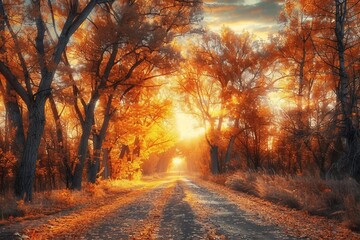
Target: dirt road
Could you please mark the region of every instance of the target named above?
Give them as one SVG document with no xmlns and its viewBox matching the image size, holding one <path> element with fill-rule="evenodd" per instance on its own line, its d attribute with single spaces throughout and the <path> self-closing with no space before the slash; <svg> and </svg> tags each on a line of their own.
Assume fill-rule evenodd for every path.
<svg viewBox="0 0 360 240">
<path fill-rule="evenodd" d="M 262 222 L 258 216 L 247 213 L 221 193 L 210 189 L 188 178 L 176 177 L 169 177 L 147 188 L 132 191 L 103 206 L 94 206 L 76 211 L 49 217 L 41 220 L 18 223 L 17 226 L 6 226 L 0 227 L 0 239 L 20 239 L 13 235 L 16 231 L 33 239 L 296 239 L 283 232 L 280 228 L 270 223 Z"/>
<path fill-rule="evenodd" d="M 220 193 L 216 192 L 199 185 L 188 179 L 182 179 L 175 182 L 175 190 L 169 201 L 164 209 L 160 229 L 157 235 L 158 239 L 295 239 L 285 234 L 276 226 L 262 222 L 256 217 L 247 214 L 243 211 L 235 204 L 230 201 Z"/>
</svg>

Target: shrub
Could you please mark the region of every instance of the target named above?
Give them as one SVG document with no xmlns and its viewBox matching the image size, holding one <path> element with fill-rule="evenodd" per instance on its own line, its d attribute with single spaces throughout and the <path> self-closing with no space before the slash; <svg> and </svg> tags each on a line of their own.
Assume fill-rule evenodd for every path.
<svg viewBox="0 0 360 240">
<path fill-rule="evenodd" d="M 294 194 L 285 189 L 280 189 L 272 187 L 270 187 L 263 193 L 262 197 L 267 200 L 274 203 L 291 208 L 301 210 L 299 209 L 303 209 L 301 204 Z"/>
<path fill-rule="evenodd" d="M 259 192 L 258 190 L 256 178 L 254 174 L 248 173 L 244 175 L 238 173 L 231 176 L 226 180 L 225 185 L 232 189 L 249 194 L 255 196 L 259 196 Z"/>
<path fill-rule="evenodd" d="M 354 231 L 360 232 L 360 204 L 358 200 L 351 199 L 346 201 L 346 210 L 347 208 L 345 219 L 345 223 L 349 229 L 353 230 Z"/>
<path fill-rule="evenodd" d="M 318 215 L 337 219 L 343 221 L 351 230 L 360 231 L 360 185 L 354 179 L 335 180 L 329 179 L 325 180 L 318 177 L 311 176 L 271 175 L 261 172 L 237 172 L 231 175 L 222 175 L 210 178 L 210 180 L 219 183 L 225 182 L 226 186 L 232 189 L 265 199 L 271 202 L 291 208 L 304 210 L 314 215 Z"/>
<path fill-rule="evenodd" d="M 217 184 L 222 185 L 226 185 L 227 178 L 230 176 L 227 174 L 221 174 L 219 175 L 214 175 L 210 176 L 207 180 L 209 180 Z"/>
<path fill-rule="evenodd" d="M 3 197 L 1 198 L 0 199 L 0 219 L 3 221 L 7 219 L 16 217 L 20 217 L 24 216 L 25 212 L 24 211 L 19 205 L 15 200 L 13 197 Z"/>
</svg>

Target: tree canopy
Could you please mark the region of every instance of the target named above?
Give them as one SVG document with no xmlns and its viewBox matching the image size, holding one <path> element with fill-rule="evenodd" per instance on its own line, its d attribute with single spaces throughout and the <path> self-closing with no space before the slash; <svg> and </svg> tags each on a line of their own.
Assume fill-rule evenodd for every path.
<svg viewBox="0 0 360 240">
<path fill-rule="evenodd" d="M 80 190 L 84 179 L 95 184 L 99 179 L 116 178 L 138 179 L 143 172 L 165 171 L 172 158 L 180 155 L 186 159 L 189 171 L 200 171 L 204 174 L 216 174 L 239 170 L 262 170 L 281 173 L 300 174 L 309 173 L 323 177 L 352 177 L 360 181 L 359 102 L 359 45 L 359 21 L 360 3 L 354 0 L 302 1 L 286 1 L 279 16 L 281 27 L 278 32 L 264 40 L 249 32 L 237 33 L 226 27 L 215 33 L 201 25 L 203 1 L 193 0 L 139 1 L 135 0 L 103 1 L 98 0 L 48 1 L 0 1 L 0 110 L 0 191 L 15 190 L 15 196 L 31 202 L 33 189 L 42 190 L 63 187 Z M 191 139 L 181 139 L 178 124 L 191 125 L 190 120 L 180 119 L 181 114 L 187 114 L 204 135 Z M 199 150 L 195 150 L 190 146 L 197 146 Z"/>
</svg>

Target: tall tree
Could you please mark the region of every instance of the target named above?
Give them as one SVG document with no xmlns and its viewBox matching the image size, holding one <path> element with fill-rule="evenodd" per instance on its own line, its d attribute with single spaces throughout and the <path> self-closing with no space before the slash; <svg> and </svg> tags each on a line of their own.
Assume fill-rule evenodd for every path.
<svg viewBox="0 0 360 240">
<path fill-rule="evenodd" d="M 79 160 L 75 167 L 73 189 L 81 189 L 82 174 L 88 151 L 88 140 L 93 130 L 94 153 L 98 155 L 106 135 L 110 119 L 113 112 L 112 103 L 114 97 L 120 97 L 126 94 L 134 87 L 144 87 L 146 81 L 172 72 L 179 55 L 170 44 L 174 37 L 188 32 L 193 28 L 192 24 L 199 21 L 200 1 L 165 1 L 161 3 L 151 1 L 144 4 L 133 1 L 114 4 L 105 9 L 106 14 L 99 13 L 89 30 L 93 40 L 88 39 L 91 44 L 87 44 L 87 48 L 80 47 L 83 51 L 87 72 L 84 76 L 91 85 L 89 101 L 80 100 L 83 106 L 82 111 L 75 100 L 75 108 L 82 126 L 82 133 L 79 145 L 78 154 Z M 104 117 L 101 124 L 95 122 L 96 105 L 102 96 L 105 107 Z M 90 180 L 94 182 L 99 163 L 99 156 L 89 165 L 91 169 Z M 74 86 L 74 94 L 79 97 L 79 87 Z"/>
<path fill-rule="evenodd" d="M 295 161 L 299 172 L 303 172 L 303 155 L 305 146 L 305 142 L 310 133 L 309 126 L 311 114 L 310 103 L 313 95 L 312 90 L 317 74 L 316 69 L 320 66 L 317 62 L 315 51 L 312 42 L 312 37 L 315 33 L 310 11 L 311 7 L 308 1 L 287 1 L 285 5 L 280 18 L 284 24 L 284 28 L 277 39 L 278 52 L 281 65 L 280 71 L 287 72 L 286 79 L 290 82 L 285 91 L 290 91 L 292 95 L 290 99 L 294 104 L 294 109 L 289 109 L 289 113 L 293 120 L 293 124 L 284 126 L 292 135 L 295 152 Z M 289 116 L 286 112 L 284 116 Z M 323 89 L 325 91 L 330 89 Z M 292 128 L 288 126 L 293 126 Z"/>
<path fill-rule="evenodd" d="M 124 97 L 117 106 L 122 105 L 114 115 L 107 139 L 107 142 L 112 142 L 113 147 L 111 152 L 113 157 L 111 163 L 113 171 L 111 177 L 120 178 L 125 178 L 134 179 L 141 175 L 142 162 L 152 154 L 157 154 L 165 151 L 173 145 L 175 138 L 173 134 L 173 125 L 169 120 L 171 117 L 172 100 L 165 97 L 160 86 L 154 85 L 141 88 L 136 88 Z M 159 80 L 154 81 L 159 82 Z"/>
<path fill-rule="evenodd" d="M 195 70 L 190 66 L 186 69 L 190 74 L 185 77 L 184 82 L 179 84 L 184 86 L 183 90 L 189 93 L 194 97 L 193 102 L 196 103 L 204 123 L 209 125 L 207 139 L 210 150 L 210 164 L 212 173 L 216 174 L 225 169 L 225 162 L 228 162 L 230 157 L 235 138 L 242 130 L 240 129 L 243 125 L 240 120 L 242 108 L 251 108 L 251 106 L 243 106 L 238 99 L 250 93 L 259 95 L 263 94 L 267 79 L 264 76 L 264 72 L 268 65 L 267 58 L 267 52 L 262 47 L 260 43 L 254 41 L 251 35 L 247 33 L 237 35 L 229 29 L 224 28 L 220 35 L 213 33 L 206 33 L 202 38 L 200 43 L 192 48 L 193 55 L 189 56 L 189 65 L 195 66 Z M 225 128 L 230 126 L 234 129 L 227 139 L 227 143 L 222 143 L 224 138 Z M 187 87 L 192 82 L 194 86 Z"/>
<path fill-rule="evenodd" d="M 314 40 L 318 54 L 324 62 L 334 74 L 332 77 L 334 81 L 334 90 L 336 94 L 336 105 L 339 123 L 338 126 L 338 133 L 341 144 L 338 144 L 337 149 L 343 149 L 344 154 L 332 167 L 333 172 L 346 173 L 360 181 L 359 128 L 358 98 L 357 96 L 359 88 L 358 81 L 353 73 L 358 57 L 358 47 L 360 40 L 357 33 L 359 30 L 359 17 L 360 5 L 359 1 L 353 0 L 331 0 L 323 2 L 315 1 L 316 11 L 313 12 L 314 20 L 321 28 Z"/>
<path fill-rule="evenodd" d="M 22 116 L 20 109 L 18 98 L 12 86 L 9 82 L 0 82 L 0 90 L 3 96 L 6 110 L 6 116 L 7 128 L 6 139 L 13 139 L 10 145 L 11 150 L 19 160 L 24 149 L 25 139 Z M 6 25 L 6 19 L 1 17 L 0 22 L 0 33 L 1 43 L 0 54 L 5 55 L 7 50 L 10 50 L 5 47 L 6 39 L 5 33 Z M 0 12 L 4 11 L 0 5 Z"/>
<path fill-rule="evenodd" d="M 50 1 L 43 1 L 37 0 L 30 3 L 22 3 L 16 4 L 0 0 L 0 12 L 1 18 L 5 20 L 6 28 L 6 33 L 10 39 L 7 46 L 15 49 L 16 54 L 14 60 L 20 67 L 19 71 L 14 70 L 4 55 L 0 60 L 0 72 L 11 85 L 27 106 L 29 126 L 28 126 L 25 145 L 21 160 L 19 171 L 16 178 L 15 192 L 18 197 L 22 198 L 26 201 L 32 201 L 33 186 L 38 150 L 45 123 L 45 104 L 47 99 L 51 93 L 51 87 L 56 71 L 66 47 L 74 33 L 86 19 L 97 4 L 107 2 L 98 0 L 84 1 L 80 1 L 58 2 L 54 4 Z M 54 33 L 59 32 L 61 33 L 54 43 L 50 42 L 51 33 L 47 32 L 48 22 L 54 22 L 59 19 L 53 26 Z M 58 11 L 55 19 L 54 11 Z M 27 26 L 22 28 L 19 24 Z"/>
</svg>

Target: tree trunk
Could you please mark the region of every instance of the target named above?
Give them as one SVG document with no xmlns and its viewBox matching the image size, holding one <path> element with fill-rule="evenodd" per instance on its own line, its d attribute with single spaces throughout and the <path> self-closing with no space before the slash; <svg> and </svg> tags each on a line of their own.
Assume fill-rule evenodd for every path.
<svg viewBox="0 0 360 240">
<path fill-rule="evenodd" d="M 54 101 L 52 94 L 49 98 L 50 105 L 54 119 L 56 128 L 57 144 L 56 148 L 59 153 L 62 160 L 63 165 L 65 169 L 66 187 L 69 188 L 73 178 L 71 170 L 70 163 L 69 155 L 67 152 L 65 145 L 63 130 L 60 120 L 59 112 L 58 112 L 55 101 Z"/>
<path fill-rule="evenodd" d="M 339 63 L 338 69 L 339 73 L 339 87 L 337 95 L 338 99 L 339 99 L 342 113 L 343 129 L 343 135 L 346 140 L 346 145 L 347 157 L 345 167 L 353 177 L 359 181 L 360 179 L 360 167 L 359 160 L 357 156 L 358 152 L 358 140 L 356 134 L 357 130 L 353 123 L 351 118 L 352 116 L 353 102 L 352 104 L 351 97 L 349 79 L 346 69 L 345 53 L 346 49 L 345 40 L 345 29 L 347 18 L 347 1 L 335 0 L 336 9 L 335 16 L 335 32 L 337 47 L 337 51 Z"/>
<path fill-rule="evenodd" d="M 303 39 L 302 42 L 303 43 L 302 48 L 302 56 L 299 68 L 299 72 L 298 91 L 296 98 L 297 104 L 297 113 L 296 117 L 297 127 L 297 133 L 295 143 L 297 145 L 296 152 L 296 160 L 300 173 L 304 172 L 303 171 L 302 161 L 303 157 L 303 147 L 302 143 L 304 138 L 304 134 L 303 113 L 303 98 L 304 94 L 303 93 L 305 76 L 304 71 L 306 60 L 306 39 Z"/>
<path fill-rule="evenodd" d="M 112 113 L 111 112 L 111 108 L 113 96 L 114 95 L 110 94 L 107 102 L 104 114 L 104 119 L 99 133 L 93 135 L 94 150 L 93 157 L 89 165 L 89 181 L 93 183 L 95 183 L 96 179 L 96 177 L 100 169 L 100 162 L 101 152 L 104 140 L 105 140 L 106 134 L 109 124 Z"/>
<path fill-rule="evenodd" d="M 45 123 L 45 115 L 44 110 L 46 99 L 46 95 L 43 91 L 43 93 L 37 96 L 35 101 L 29 109 L 29 126 L 24 151 L 21 159 L 20 166 L 19 170 L 16 176 L 15 185 L 15 193 L 17 197 L 23 199 L 27 202 L 32 201 L 33 185 L 35 174 L 36 162 L 38 155 L 38 150 L 43 132 Z"/>
<path fill-rule="evenodd" d="M 103 175 L 103 179 L 108 179 L 110 177 L 109 160 L 109 150 L 108 148 L 104 148 L 103 151 L 103 159 L 102 163 L 104 170 L 102 174 Z"/>
<path fill-rule="evenodd" d="M 87 106 L 85 113 L 85 120 L 83 124 L 82 125 L 82 133 L 78 149 L 78 160 L 76 164 L 73 176 L 73 180 L 71 188 L 75 190 L 81 190 L 82 178 L 85 160 L 86 160 L 88 148 L 88 141 L 91 134 L 92 128 L 94 122 L 94 118 L 95 106 L 98 99 L 98 94 L 95 94 Z"/>
<path fill-rule="evenodd" d="M 8 83 L 6 83 L 6 96 L 5 105 L 8 121 L 9 121 L 8 130 L 10 130 L 10 139 L 13 139 L 11 143 L 11 151 L 17 158 L 19 162 L 24 149 L 25 141 L 25 136 L 24 132 L 22 116 L 16 96 L 12 86 Z"/>
<path fill-rule="evenodd" d="M 225 157 L 225 161 L 224 162 L 226 168 L 226 165 L 230 160 L 232 150 L 234 142 L 235 142 L 235 135 L 232 135 L 228 144 Z"/>
<path fill-rule="evenodd" d="M 99 172 L 100 164 L 100 159 L 102 144 L 102 140 L 101 140 L 99 135 L 95 134 L 93 134 L 93 157 L 88 160 L 90 161 L 89 163 L 88 181 L 92 183 L 95 183 L 96 181 L 97 173 Z"/>
<path fill-rule="evenodd" d="M 78 149 L 78 154 L 74 172 L 73 176 L 73 180 L 72 184 L 71 189 L 76 190 L 81 190 L 82 179 L 83 169 L 87 154 L 88 140 L 90 136 L 91 130 L 91 124 L 85 124 L 87 125 L 83 127 L 83 130 Z"/>
<path fill-rule="evenodd" d="M 211 166 L 210 166 L 212 174 L 219 174 L 219 164 L 218 166 L 219 159 L 218 146 L 214 145 L 211 145 L 210 148 L 210 154 L 211 162 Z"/>
<path fill-rule="evenodd" d="M 6 89 L 3 93 L 5 98 L 6 120 L 7 125 L 5 131 L 6 141 L 8 145 L 9 143 L 10 149 L 6 150 L 9 150 L 13 153 L 17 160 L 13 170 L 16 174 L 19 170 L 22 155 L 24 150 L 25 142 L 25 137 L 22 116 L 16 96 L 12 86 L 7 82 L 6 85 Z"/>
</svg>

